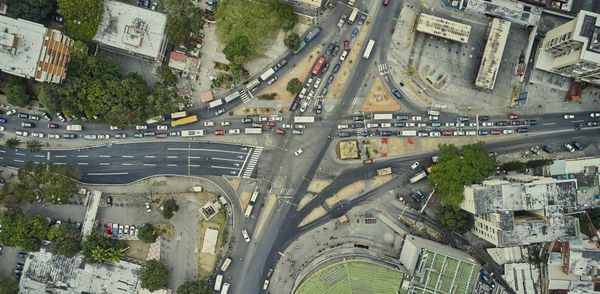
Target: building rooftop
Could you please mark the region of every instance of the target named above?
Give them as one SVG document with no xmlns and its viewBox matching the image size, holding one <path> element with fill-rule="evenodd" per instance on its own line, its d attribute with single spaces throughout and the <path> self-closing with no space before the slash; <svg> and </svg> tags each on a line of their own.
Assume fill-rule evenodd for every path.
<svg viewBox="0 0 600 294">
<path fill-rule="evenodd" d="M 585 167 L 600 167 L 600 157 L 583 157 L 581 158 L 571 159 L 555 160 L 552 165 L 550 165 L 548 169 L 551 176 L 556 176 L 560 175 L 563 176 L 567 174 L 576 174 L 585 172 Z"/>
<path fill-rule="evenodd" d="M 0 15 L 0 70 L 7 73 L 27 78 L 33 78 L 35 77 L 43 46 L 47 30 L 43 25 L 20 19 L 15 19 Z"/>
<path fill-rule="evenodd" d="M 99 26 L 97 33 L 93 40 L 105 45 L 122 50 L 128 53 L 151 59 L 162 60 L 165 48 L 165 39 L 164 35 L 166 26 L 166 15 L 155 11 L 115 1 L 108 0 L 104 1 L 105 9 L 102 21 Z"/>
<path fill-rule="evenodd" d="M 536 27 L 541 17 L 542 8 L 540 7 L 513 0 L 464 0 L 463 5 L 466 11 L 476 11 L 480 13 L 483 13 L 509 21 L 518 24 L 527 26 L 531 25 Z"/>
<path fill-rule="evenodd" d="M 504 279 L 511 288 L 517 293 L 542 293 L 537 285 L 539 282 L 539 269 L 529 263 L 511 263 L 505 265 L 505 275 L 502 275 Z"/>
<path fill-rule="evenodd" d="M 475 84 L 478 87 L 490 90 L 494 88 L 506 42 L 510 29 L 510 23 L 506 21 L 494 18 L 491 23 L 491 27 L 489 31 L 486 46 L 482 58 Z"/>
<path fill-rule="evenodd" d="M 587 239 L 578 238 L 567 242 L 555 242 L 549 257 L 548 270 L 549 285 L 550 289 L 568 290 L 573 291 L 578 293 L 583 292 L 593 292 L 595 287 L 593 281 L 600 280 L 600 274 L 597 269 L 600 268 L 600 249 L 595 241 Z"/>
<path fill-rule="evenodd" d="M 69 257 L 58 255 L 54 255 L 43 248 L 38 252 L 32 253 L 27 257 L 24 268 L 24 272 L 19 285 L 20 289 L 19 293 L 54 293 L 58 294 L 75 293 L 117 293 L 121 294 L 138 293 L 140 287 L 139 274 L 142 266 L 131 263 L 122 261 L 117 264 L 85 264 L 82 260 L 81 256 Z"/>
<path fill-rule="evenodd" d="M 470 35 L 471 27 L 470 25 L 460 23 L 423 13 L 421 13 L 419 17 L 417 25 L 416 30 L 420 32 L 463 43 L 467 43 Z"/>
</svg>

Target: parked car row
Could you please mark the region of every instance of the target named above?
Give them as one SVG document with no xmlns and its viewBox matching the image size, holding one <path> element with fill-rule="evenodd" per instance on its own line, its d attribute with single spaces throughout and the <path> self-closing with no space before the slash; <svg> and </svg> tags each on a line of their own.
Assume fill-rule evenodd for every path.
<svg viewBox="0 0 600 294">
<path fill-rule="evenodd" d="M 391 136 L 395 134 L 398 136 L 409 137 L 431 137 L 454 136 L 474 136 L 478 135 L 482 136 L 489 135 L 506 135 L 518 133 L 525 133 L 530 130 L 527 128 L 519 128 L 515 129 L 493 130 L 478 130 L 480 131 L 472 130 L 403 130 L 392 131 L 384 130 L 346 131 L 338 133 L 338 137 L 349 137 L 354 135 L 363 137 L 374 136 Z"/>
<path fill-rule="evenodd" d="M 112 223 L 108 222 L 106 226 L 107 234 L 116 237 L 119 235 L 133 235 L 137 236 L 138 234 L 139 228 L 134 225 L 130 225 L 126 224 L 126 225 L 116 223 Z"/>
</svg>

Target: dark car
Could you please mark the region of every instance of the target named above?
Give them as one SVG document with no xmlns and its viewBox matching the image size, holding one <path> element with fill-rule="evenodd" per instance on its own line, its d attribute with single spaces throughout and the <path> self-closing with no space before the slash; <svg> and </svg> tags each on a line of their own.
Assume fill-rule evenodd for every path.
<svg viewBox="0 0 600 294">
<path fill-rule="evenodd" d="M 583 146 L 579 143 L 575 141 L 571 144 L 578 150 L 583 150 Z"/>
<path fill-rule="evenodd" d="M 18 258 L 27 258 L 28 254 L 23 252 L 19 252 L 21 253 L 18 253 Z"/>
<path fill-rule="evenodd" d="M 599 125 L 598 121 L 588 121 L 587 124 L 587 126 L 592 127 L 594 126 L 598 126 Z"/>
<path fill-rule="evenodd" d="M 356 124 L 352 124 L 351 127 L 352 128 L 354 129 L 359 128 L 364 128 L 364 124 L 362 123 L 354 123 Z"/>
<path fill-rule="evenodd" d="M 439 122 L 432 122 L 431 125 L 433 127 L 441 127 L 441 123 Z"/>
<path fill-rule="evenodd" d="M 364 24 L 364 22 L 366 19 L 366 15 L 364 14 L 362 14 L 358 23 L 360 25 Z"/>
<path fill-rule="evenodd" d="M 290 111 L 295 111 L 299 105 L 299 100 L 297 99 L 295 99 L 291 107 L 290 106 Z"/>
<path fill-rule="evenodd" d="M 517 128 L 517 133 L 523 133 L 528 132 L 528 128 Z"/>
<path fill-rule="evenodd" d="M 369 136 L 369 132 L 368 131 L 364 131 L 357 134 L 360 136 L 367 137 Z"/>
<path fill-rule="evenodd" d="M 535 120 L 526 120 L 525 123 L 527 125 L 536 125 L 537 123 L 537 121 Z"/>
<path fill-rule="evenodd" d="M 335 46 L 335 48 L 333 50 L 332 55 L 335 56 L 337 55 L 340 49 L 340 48 L 339 46 Z"/>
<path fill-rule="evenodd" d="M 156 132 L 154 131 L 146 131 L 148 132 L 144 132 L 144 136 L 155 136 L 156 134 Z"/>
<path fill-rule="evenodd" d="M 0 123 L 5 123 L 8 121 L 6 119 L 0 118 Z"/>
<path fill-rule="evenodd" d="M 470 118 L 468 117 L 462 117 L 462 116 L 458 118 L 460 122 L 469 122 L 470 120 Z"/>
<path fill-rule="evenodd" d="M 334 77 L 333 75 L 330 75 L 327 80 L 326 83 L 329 84 L 333 81 Z"/>
<path fill-rule="evenodd" d="M 499 130 L 491 130 L 490 133 L 492 135 L 500 135 L 501 133 L 501 131 Z"/>
<path fill-rule="evenodd" d="M 395 88 L 394 89 L 393 87 L 392 92 L 394 95 L 395 96 L 399 99 L 403 98 L 402 97 L 401 93 Z"/>
<path fill-rule="evenodd" d="M 241 121 L 241 123 L 252 123 L 252 119 L 250 118 L 242 118 Z"/>
<path fill-rule="evenodd" d="M 380 136 L 391 136 L 392 134 L 392 132 L 390 131 L 380 131 Z"/>
<path fill-rule="evenodd" d="M 29 115 L 25 113 L 19 113 L 18 116 L 18 118 L 22 118 L 27 119 L 29 118 Z"/>
<path fill-rule="evenodd" d="M 353 121 L 363 121 L 364 119 L 364 117 L 362 116 L 353 116 Z"/>
<path fill-rule="evenodd" d="M 490 133 L 486 130 L 480 130 L 479 133 L 479 135 L 487 135 Z"/>
<path fill-rule="evenodd" d="M 321 70 L 321 74 L 322 72 L 323 74 L 327 72 L 330 66 L 330 64 L 329 63 L 325 63 L 322 68 Z"/>
<path fill-rule="evenodd" d="M 421 199 L 425 199 L 425 195 L 419 190 L 416 190 L 415 192 Z"/>
<path fill-rule="evenodd" d="M 524 124 L 520 121 L 512 121 L 511 120 L 510 125 L 514 126 L 518 126 Z"/>
<path fill-rule="evenodd" d="M 50 121 L 53 119 L 49 116 L 50 115 L 44 112 L 43 114 L 42 112 L 42 116 L 45 120 Z"/>
<path fill-rule="evenodd" d="M 342 132 L 338 133 L 338 136 L 341 137 L 347 137 L 351 136 L 351 133 L 349 132 Z"/>
<path fill-rule="evenodd" d="M 543 150 L 547 152 L 548 153 L 553 153 L 552 149 L 548 146 L 546 144 L 544 147 L 543 145 Z"/>
<path fill-rule="evenodd" d="M 22 263 L 17 263 L 16 265 L 16 269 L 21 270 L 24 268 L 24 264 Z"/>
<path fill-rule="evenodd" d="M 421 198 L 417 195 L 415 194 L 411 194 L 412 198 L 417 202 L 420 202 L 421 200 Z"/>
<path fill-rule="evenodd" d="M 35 127 L 35 124 L 27 122 L 22 122 L 21 125 L 22 127 L 31 128 Z"/>
<path fill-rule="evenodd" d="M 316 112 L 317 114 L 321 114 L 322 112 L 322 105 L 323 104 L 319 103 L 316 108 Z"/>
<path fill-rule="evenodd" d="M 111 207 L 113 202 L 112 203 L 112 198 L 111 196 L 107 196 L 106 200 L 108 208 L 109 207 Z"/>
<path fill-rule="evenodd" d="M 479 120 L 482 121 L 488 121 L 489 119 L 489 117 L 487 116 L 479 116 Z"/>
<path fill-rule="evenodd" d="M 168 134 L 171 136 L 181 136 L 181 131 L 172 131 Z"/>
<path fill-rule="evenodd" d="M 62 135 L 63 138 L 68 139 L 74 139 L 76 138 L 76 134 L 70 133 L 66 133 Z"/>
<path fill-rule="evenodd" d="M 404 127 L 404 123 L 402 122 L 394 122 L 393 125 L 395 127 Z"/>
<path fill-rule="evenodd" d="M 407 115 L 397 115 L 396 118 L 396 120 L 408 120 L 409 118 L 409 116 Z"/>
<path fill-rule="evenodd" d="M 509 122 L 505 121 L 498 121 L 497 123 L 496 121 L 496 126 L 508 126 L 509 124 Z"/>
<path fill-rule="evenodd" d="M 326 54 L 328 55 L 332 55 L 332 53 L 335 47 L 335 44 L 331 43 L 330 43 L 327 49 Z"/>
<path fill-rule="evenodd" d="M 49 125 L 48 123 L 48 128 L 59 128 L 59 125 L 58 124 L 50 123 Z"/>
<path fill-rule="evenodd" d="M 333 73 L 337 73 L 339 71 L 340 65 L 341 64 L 336 64 L 333 69 Z"/>
</svg>

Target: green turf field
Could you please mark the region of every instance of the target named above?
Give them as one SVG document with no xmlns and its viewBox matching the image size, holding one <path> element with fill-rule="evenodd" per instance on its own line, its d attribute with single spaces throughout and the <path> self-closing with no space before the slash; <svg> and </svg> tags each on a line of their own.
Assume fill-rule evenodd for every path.
<svg viewBox="0 0 600 294">
<path fill-rule="evenodd" d="M 295 293 L 300 294 L 366 294 L 370 293 L 377 294 L 395 294 L 399 290 L 404 275 L 400 271 L 357 260 L 346 260 L 326 267 L 320 270 L 309 277 L 299 286 Z"/>
</svg>

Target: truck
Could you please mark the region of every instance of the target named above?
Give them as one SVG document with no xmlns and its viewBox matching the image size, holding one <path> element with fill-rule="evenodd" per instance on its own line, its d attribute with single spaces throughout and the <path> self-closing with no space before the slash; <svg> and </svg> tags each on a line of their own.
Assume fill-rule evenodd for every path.
<svg viewBox="0 0 600 294">
<path fill-rule="evenodd" d="M 387 114 L 374 114 L 373 117 L 374 120 L 392 120 L 393 118 L 393 114 L 389 113 Z"/>
<path fill-rule="evenodd" d="M 207 133 L 203 130 L 182 130 L 181 132 L 181 136 L 184 137 L 190 137 L 201 136 L 205 136 L 206 134 Z"/>
<path fill-rule="evenodd" d="M 440 114 L 440 112 L 435 110 L 428 110 L 428 115 L 437 116 L 441 115 Z"/>
<path fill-rule="evenodd" d="M 262 134 L 262 128 L 245 128 L 245 134 Z"/>
<path fill-rule="evenodd" d="M 68 131 L 82 131 L 83 129 L 82 125 L 68 125 L 67 128 Z"/>
<path fill-rule="evenodd" d="M 246 209 L 244 215 L 246 218 L 249 218 L 253 209 L 254 205 L 252 205 L 248 204 Z"/>
<path fill-rule="evenodd" d="M 297 54 L 305 47 L 307 43 L 304 41 L 302 41 L 297 49 L 292 52 L 292 54 Z"/>
<path fill-rule="evenodd" d="M 146 120 L 146 124 L 152 124 L 164 121 L 165 120 L 163 116 L 161 115 L 157 116 L 152 118 L 150 118 Z"/>
<path fill-rule="evenodd" d="M 375 42 L 374 40 L 370 39 L 364 52 L 362 57 L 365 59 L 368 59 L 370 56 L 374 46 Z"/>
<path fill-rule="evenodd" d="M 311 42 L 320 32 L 321 31 L 319 27 L 315 27 L 305 36 L 304 40 L 307 44 Z"/>
<path fill-rule="evenodd" d="M 188 112 L 186 111 L 179 111 L 181 112 L 177 112 L 171 113 L 171 118 L 174 119 L 178 119 L 183 118 L 188 116 Z"/>
<path fill-rule="evenodd" d="M 377 171 L 377 175 L 379 176 L 391 174 L 392 172 L 391 167 L 387 167 L 387 168 L 378 169 Z"/>
<path fill-rule="evenodd" d="M 277 71 L 287 64 L 287 59 L 284 58 L 275 65 L 274 70 Z"/>
<path fill-rule="evenodd" d="M 348 18 L 347 21 L 348 24 L 352 25 L 354 22 L 359 12 L 360 11 L 356 8 L 354 8 L 352 12 Z"/>
<path fill-rule="evenodd" d="M 259 77 L 262 82 L 268 81 L 275 73 L 275 70 L 272 68 L 270 68 L 266 71 Z"/>
<path fill-rule="evenodd" d="M 250 91 L 251 91 L 259 85 L 260 83 L 259 79 L 255 79 L 246 84 L 246 88 Z"/>
<path fill-rule="evenodd" d="M 223 98 L 225 103 L 230 103 L 230 102 L 235 100 L 241 96 L 241 95 L 239 91 L 236 91 Z"/>
<path fill-rule="evenodd" d="M 297 116 L 295 117 L 294 118 L 294 123 L 314 123 L 314 116 Z"/>
<path fill-rule="evenodd" d="M 208 109 L 212 109 L 220 106 L 224 104 L 224 100 L 222 99 L 218 99 L 207 103 Z"/>
<path fill-rule="evenodd" d="M 398 132 L 399 136 L 417 136 L 417 131 L 415 130 L 402 130 Z"/>
<path fill-rule="evenodd" d="M 427 173 L 424 171 L 420 171 L 409 178 L 409 183 L 413 184 L 427 177 Z"/>
</svg>

